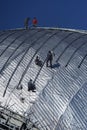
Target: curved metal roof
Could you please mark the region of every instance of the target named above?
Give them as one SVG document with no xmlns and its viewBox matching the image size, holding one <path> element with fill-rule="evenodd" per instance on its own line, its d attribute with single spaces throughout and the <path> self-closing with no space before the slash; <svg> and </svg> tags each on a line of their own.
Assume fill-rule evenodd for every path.
<svg viewBox="0 0 87 130">
<path fill-rule="evenodd" d="M 1 105 L 10 109 L 22 115 L 27 115 L 32 112 L 31 118 L 33 122 L 38 122 L 38 127 L 43 130 L 54 130 L 52 129 L 61 130 L 76 130 L 80 129 L 83 130 L 87 130 L 87 83 L 86 85 L 87 79 L 87 32 L 78 30 L 47 28 L 32 28 L 28 30 L 22 29 L 9 30 L 5 31 L 0 31 L 0 89 L 1 87 L 0 96 L 0 101 Z M 55 55 L 53 62 L 53 68 L 51 69 L 46 67 L 45 63 L 47 52 L 50 50 L 54 51 Z M 30 78 L 33 79 L 36 86 L 36 92 L 27 92 L 27 84 Z M 44 63 L 42 67 L 36 66 L 34 62 L 35 58 L 38 54 L 39 56 Z M 19 89 L 21 84 L 23 87 L 22 91 Z M 20 99 L 23 97 L 24 98 L 24 102 Z"/>
</svg>

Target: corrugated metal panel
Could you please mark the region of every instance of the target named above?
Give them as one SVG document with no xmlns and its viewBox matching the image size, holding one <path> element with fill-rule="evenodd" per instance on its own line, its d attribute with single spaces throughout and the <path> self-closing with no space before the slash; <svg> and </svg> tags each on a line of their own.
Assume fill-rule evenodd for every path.
<svg viewBox="0 0 87 130">
<path fill-rule="evenodd" d="M 87 56 L 86 58 L 87 52 L 87 35 L 86 31 L 80 31 L 63 29 L 39 28 L 33 28 L 29 30 L 20 29 L 18 30 L 12 30 L 4 31 L 0 32 L 0 51 L 1 49 L 0 56 L 0 89 L 1 87 L 0 96 L 0 101 L 2 106 L 7 106 L 11 109 L 21 114 L 29 113 L 29 112 L 33 111 L 31 118 L 33 122 L 38 121 L 38 127 L 43 130 L 51 130 L 55 129 L 62 130 L 75 130 L 79 128 L 82 130 L 86 130 L 87 123 L 86 120 L 86 111 L 87 105 L 85 108 L 86 101 L 84 97 L 86 91 L 87 93 L 86 85 L 82 85 L 87 81 Z M 55 56 L 53 62 L 53 69 L 47 68 L 46 67 L 45 63 L 47 52 L 50 50 L 54 50 Z M 27 92 L 27 84 L 30 78 L 32 78 L 36 85 L 36 92 Z M 34 60 L 38 54 L 42 60 L 44 64 L 41 68 L 35 65 Z M 20 86 L 22 83 L 23 89 L 21 90 L 15 89 Z M 24 97 L 24 102 L 25 103 L 21 102 L 21 97 Z M 78 122 L 80 124 L 80 128 L 79 125 L 74 125 Z M 74 124 L 71 125 L 73 120 Z M 76 101 L 78 97 L 78 103 Z M 83 94 L 82 87 L 84 91 Z M 84 109 L 81 111 L 82 107 Z"/>
</svg>

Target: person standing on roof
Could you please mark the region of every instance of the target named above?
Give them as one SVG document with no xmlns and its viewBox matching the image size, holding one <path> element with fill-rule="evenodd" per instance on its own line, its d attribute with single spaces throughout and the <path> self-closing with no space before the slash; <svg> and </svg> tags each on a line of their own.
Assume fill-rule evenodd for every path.
<svg viewBox="0 0 87 130">
<path fill-rule="evenodd" d="M 31 18 L 27 17 L 24 22 L 24 25 L 27 30 L 28 28 L 28 24 L 30 19 Z"/>
<path fill-rule="evenodd" d="M 35 16 L 32 21 L 33 27 L 36 27 L 38 22 Z"/>
<path fill-rule="evenodd" d="M 52 69 L 52 65 L 53 57 L 55 54 L 51 51 L 50 50 L 47 54 L 46 63 L 47 68 L 48 67 L 48 63 L 50 63 L 50 66 Z"/>
</svg>

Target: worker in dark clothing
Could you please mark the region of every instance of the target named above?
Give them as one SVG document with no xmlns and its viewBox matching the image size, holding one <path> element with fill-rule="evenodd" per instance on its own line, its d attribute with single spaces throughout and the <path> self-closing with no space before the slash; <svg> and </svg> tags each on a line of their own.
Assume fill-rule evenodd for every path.
<svg viewBox="0 0 87 130">
<path fill-rule="evenodd" d="M 52 66 L 53 54 L 50 50 L 47 55 L 46 64 L 47 68 L 48 67 L 48 63 L 50 63 L 50 67 L 52 68 Z"/>
<path fill-rule="evenodd" d="M 24 22 L 24 25 L 27 30 L 28 28 L 28 24 L 30 19 L 31 18 L 27 17 Z"/>
<path fill-rule="evenodd" d="M 38 56 L 37 56 L 35 60 L 35 64 L 41 67 L 42 66 L 42 62 Z"/>
<path fill-rule="evenodd" d="M 36 27 L 38 22 L 35 16 L 32 21 L 33 27 Z"/>
<path fill-rule="evenodd" d="M 36 88 L 35 85 L 32 80 L 31 78 L 30 81 L 28 83 L 28 91 L 32 90 L 33 92 Z"/>
</svg>

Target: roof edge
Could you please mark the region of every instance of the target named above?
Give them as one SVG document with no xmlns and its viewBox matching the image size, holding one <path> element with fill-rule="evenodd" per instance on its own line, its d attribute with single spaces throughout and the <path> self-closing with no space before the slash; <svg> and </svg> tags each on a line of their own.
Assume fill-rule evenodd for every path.
<svg viewBox="0 0 87 130">
<path fill-rule="evenodd" d="M 76 29 L 64 28 L 52 27 L 38 27 L 36 28 L 47 29 L 58 30 L 71 31 L 82 33 L 87 33 L 87 30 L 82 30 Z"/>
<path fill-rule="evenodd" d="M 41 27 L 37 26 L 39 27 L 35 27 L 39 29 L 43 29 L 56 30 L 60 30 L 64 31 L 62 30 L 67 31 L 71 31 L 76 32 L 83 33 L 87 34 L 87 30 L 82 30 L 76 29 L 64 28 L 52 27 Z M 0 30 L 0 32 L 3 31 L 8 31 L 21 30 L 25 30 L 25 28 L 14 28 L 12 29 Z M 34 29 L 34 27 L 31 27 L 31 29 Z"/>
</svg>

